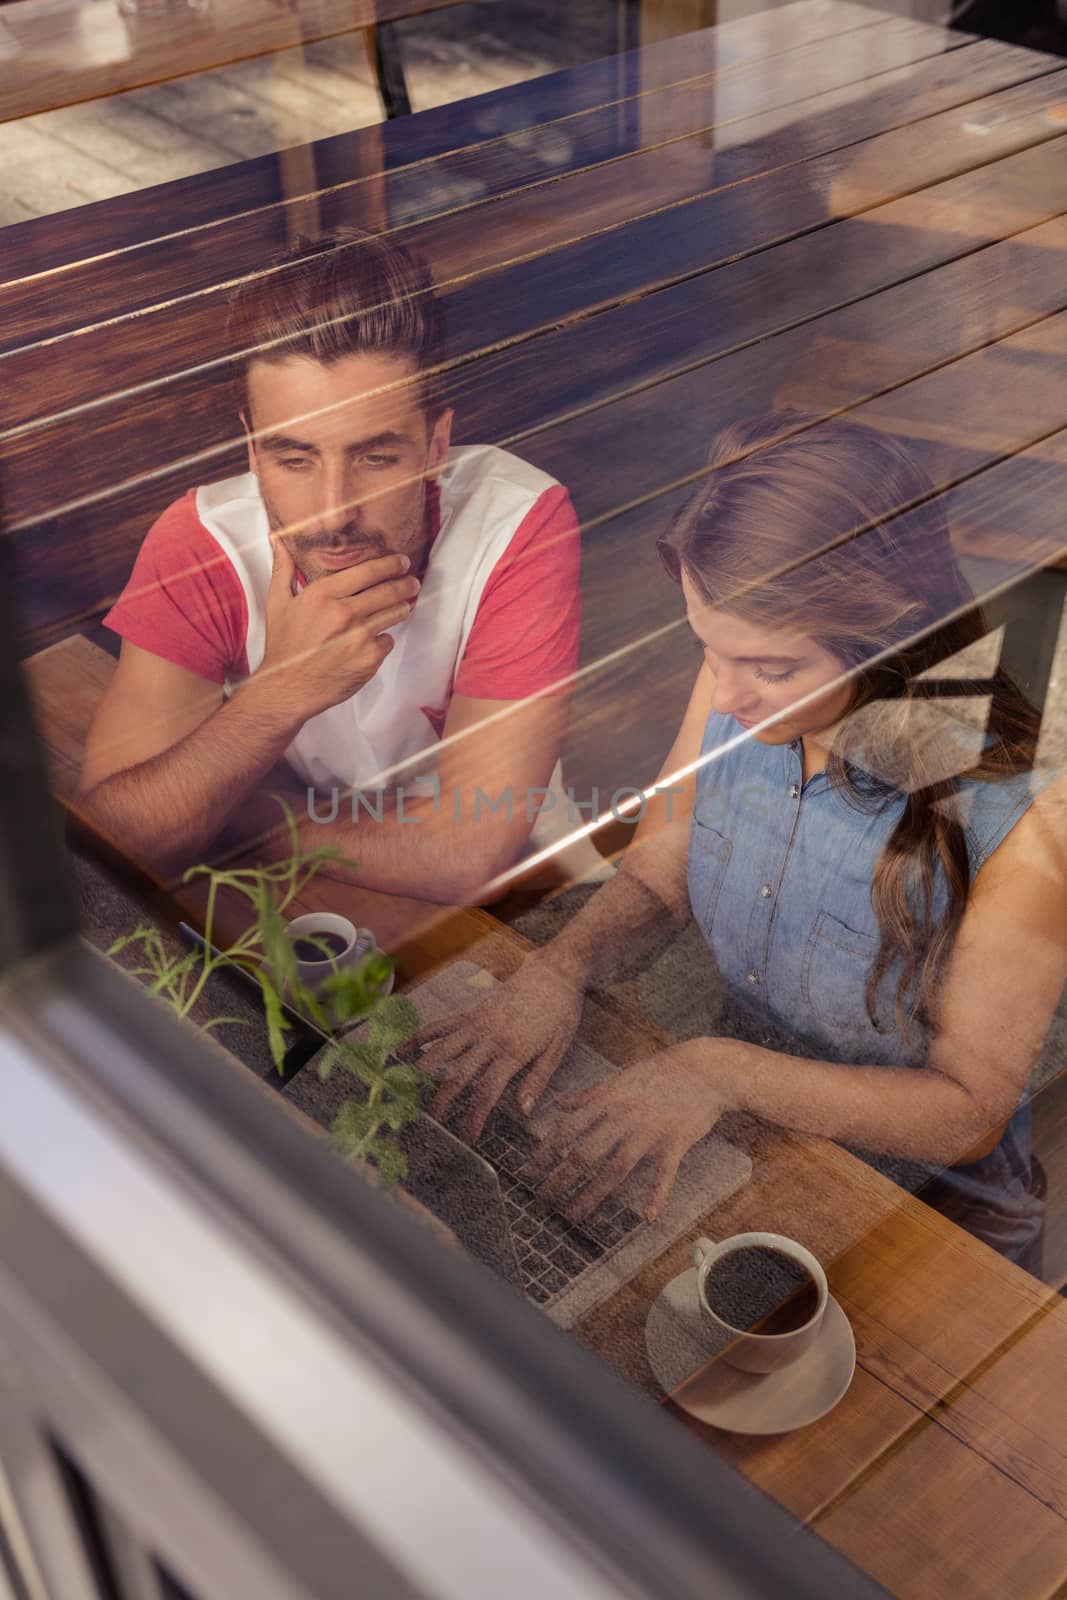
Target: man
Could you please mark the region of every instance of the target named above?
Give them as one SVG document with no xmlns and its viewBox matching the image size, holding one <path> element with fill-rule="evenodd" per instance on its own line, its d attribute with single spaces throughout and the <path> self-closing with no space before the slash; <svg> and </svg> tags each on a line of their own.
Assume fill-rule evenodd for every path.
<svg viewBox="0 0 1067 1600">
<path fill-rule="evenodd" d="M 282 756 L 302 782 L 297 795 L 302 846 L 340 845 L 348 859 L 327 870 L 368 887 L 448 903 L 470 903 L 521 854 L 556 766 L 578 646 L 578 531 L 567 494 L 555 481 L 512 455 L 490 447 L 449 448 L 452 418 L 434 378 L 442 347 L 441 315 L 427 270 L 389 240 L 349 231 L 300 245 L 238 290 L 230 315 L 234 346 L 245 354 L 244 424 L 249 473 L 193 490 L 163 514 L 146 536 L 127 586 L 104 621 L 123 638 L 118 668 L 93 720 L 79 792 L 84 811 L 130 854 L 170 872 L 202 859 L 224 825 L 262 818 L 262 786 Z M 363 793 L 353 823 L 349 788 Z"/>
</svg>

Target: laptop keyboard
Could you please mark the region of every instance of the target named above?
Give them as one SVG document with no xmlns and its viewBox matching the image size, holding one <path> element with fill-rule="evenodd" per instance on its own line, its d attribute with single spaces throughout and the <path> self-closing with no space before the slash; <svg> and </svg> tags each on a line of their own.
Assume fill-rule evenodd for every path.
<svg viewBox="0 0 1067 1600">
<path fill-rule="evenodd" d="M 544 1305 L 567 1287 L 579 1274 L 627 1238 L 644 1220 L 635 1212 L 612 1196 L 578 1224 L 547 1208 L 517 1175 L 537 1149 L 534 1135 L 495 1108 L 474 1148 L 493 1166 L 499 1176 L 507 1220 L 515 1244 L 524 1291 L 535 1303 Z"/>
</svg>

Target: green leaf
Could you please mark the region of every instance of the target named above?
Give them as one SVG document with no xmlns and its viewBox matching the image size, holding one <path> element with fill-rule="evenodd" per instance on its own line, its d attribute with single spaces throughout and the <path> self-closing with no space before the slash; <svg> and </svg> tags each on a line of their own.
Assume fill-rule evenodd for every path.
<svg viewBox="0 0 1067 1600">
<path fill-rule="evenodd" d="M 412 1120 L 411 1112 L 409 1106 L 395 1100 L 380 1101 L 377 1109 L 380 1115 L 380 1123 L 395 1131 L 400 1129 Z"/>
<path fill-rule="evenodd" d="M 383 1187 L 388 1187 L 398 1182 L 406 1176 L 408 1171 L 408 1161 L 406 1155 L 395 1142 L 383 1138 L 376 1139 L 366 1154 L 376 1167 Z"/>
<path fill-rule="evenodd" d="M 382 998 L 381 992 L 394 969 L 391 960 L 378 951 L 371 951 L 356 966 L 335 971 L 323 980 L 318 990 L 328 1002 L 337 1026 L 369 1013 Z"/>
<path fill-rule="evenodd" d="M 355 1076 L 371 1089 L 382 1082 L 382 1059 L 369 1040 L 351 1041 L 346 1040 L 338 1044 L 336 1063 Z"/>
<path fill-rule="evenodd" d="M 317 1067 L 318 1075 L 323 1082 L 327 1081 L 336 1067 L 340 1064 L 340 1053 L 336 1046 L 328 1049 L 322 1054 Z"/>
<path fill-rule="evenodd" d="M 342 969 L 325 977 L 318 987 L 318 995 L 328 1008 L 335 1026 L 340 1026 L 368 1013 L 374 1004 L 375 996 L 368 989 L 358 969 Z"/>
<path fill-rule="evenodd" d="M 361 1146 L 375 1135 L 380 1124 L 377 1109 L 365 1103 L 352 1100 L 345 1103 L 334 1118 L 330 1131 L 334 1143 L 346 1154 L 354 1153 L 357 1146 Z"/>
<path fill-rule="evenodd" d="M 325 862 L 350 860 L 345 850 L 330 845 L 304 852 L 298 821 L 283 797 L 277 796 L 288 829 L 290 855 L 272 866 L 219 871 L 201 863 L 185 871 L 183 883 L 202 876 L 208 880 L 210 909 L 222 890 L 244 897 L 254 918 L 237 940 L 214 956 L 200 947 L 177 959 L 170 955 L 159 929 L 146 924 L 112 942 L 107 954 L 115 956 L 132 947 L 137 950 L 139 976 L 151 980 L 151 990 L 183 1017 L 207 975 L 223 959 L 252 974 L 260 984 L 271 1055 L 280 1072 L 283 1068 L 290 1024 L 283 1003 L 314 1020 L 334 1040 L 317 1065 L 324 1081 L 340 1065 L 362 1086 L 334 1120 L 330 1135 L 347 1156 L 375 1163 L 384 1183 L 396 1182 L 408 1169 L 403 1151 L 380 1130 L 397 1130 L 419 1115 L 428 1077 L 411 1064 L 385 1065 L 392 1053 L 419 1025 L 418 1013 L 406 997 L 382 995 L 395 966 L 383 952 L 371 951 L 356 967 L 333 970 L 325 981 L 312 986 L 300 980 L 295 947 L 286 930 L 286 909 Z M 359 1040 L 336 1040 L 338 1026 L 368 1015 L 371 1024 Z M 212 1017 L 202 1024 L 206 1033 L 225 1024 L 243 1025 L 246 1018 Z M 317 947 L 330 954 L 325 939 L 311 935 Z"/>
<path fill-rule="evenodd" d="M 115 956 L 134 942 L 145 941 L 156 930 L 142 926 L 129 933 L 116 938 L 108 948 L 106 952 L 107 956 Z"/>
<path fill-rule="evenodd" d="M 203 957 L 199 949 L 187 953 L 169 964 L 169 969 L 173 978 L 180 978 L 193 973 L 196 968 L 203 965 Z"/>
<path fill-rule="evenodd" d="M 406 996 L 394 994 L 381 999 L 373 1012 L 370 1031 L 371 1042 L 386 1058 L 419 1027 L 420 1020 L 416 1007 Z"/>
<path fill-rule="evenodd" d="M 430 1084 L 432 1080 L 429 1074 L 422 1071 L 411 1063 L 399 1062 L 387 1067 L 384 1072 L 384 1082 L 391 1091 L 399 1096 L 408 1093 L 415 1093 L 420 1096 Z"/>
<path fill-rule="evenodd" d="M 283 1072 L 286 1049 L 285 1033 L 290 1026 L 284 1015 L 279 994 L 269 979 L 265 977 L 261 980 L 269 1042 L 272 1058 L 279 1072 Z"/>
<path fill-rule="evenodd" d="M 318 995 L 301 985 L 292 995 L 291 1005 L 301 1013 L 312 1018 L 323 1033 L 332 1034 L 334 1026 Z"/>
<path fill-rule="evenodd" d="M 381 950 L 373 950 L 366 955 L 361 963 L 361 972 L 365 982 L 378 998 L 386 998 L 381 992 L 388 983 L 395 969 L 395 963 Z"/>
</svg>

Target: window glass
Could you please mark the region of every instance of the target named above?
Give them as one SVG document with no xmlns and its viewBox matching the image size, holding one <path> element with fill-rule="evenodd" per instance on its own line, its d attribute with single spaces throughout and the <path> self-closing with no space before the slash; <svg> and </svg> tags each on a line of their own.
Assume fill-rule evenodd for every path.
<svg viewBox="0 0 1067 1600">
<path fill-rule="evenodd" d="M 222 1073 L 253 1074 L 319 1142 L 456 1250 L 475 1259 L 890 1592 L 1057 1593 L 1067 1566 L 1057 1400 L 1067 1346 L 1063 1056 L 1067 847 L 1067 558 L 1064 553 L 1063 27 L 1033 6 L 1014 21 L 844 4 L 389 5 L 374 29 L 320 6 L 252 4 L 240 30 L 210 0 L 14 0 L 0 18 L 0 52 L 16 69 L 0 94 L 4 514 L 35 721 L 63 813 L 82 936 L 204 1037 Z"/>
</svg>

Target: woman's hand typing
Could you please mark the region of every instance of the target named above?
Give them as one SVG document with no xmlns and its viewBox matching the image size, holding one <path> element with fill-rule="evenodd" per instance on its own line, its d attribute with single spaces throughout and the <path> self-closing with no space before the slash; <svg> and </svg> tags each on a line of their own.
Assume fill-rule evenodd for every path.
<svg viewBox="0 0 1067 1600">
<path fill-rule="evenodd" d="M 428 1109 L 437 1120 L 446 1120 L 464 1095 L 468 1099 L 455 1131 L 471 1144 L 480 1136 L 488 1116 L 513 1078 L 521 1078 L 518 1093 L 523 1112 L 532 1113 L 573 1039 L 581 1017 L 583 990 L 578 982 L 562 975 L 549 961 L 535 952 L 491 998 L 474 1009 L 426 1026 L 413 1036 L 412 1044 L 427 1046 L 418 1065 L 441 1083 Z"/>
<path fill-rule="evenodd" d="M 646 1160 L 652 1167 L 652 1183 L 644 1213 L 652 1221 L 667 1203 L 681 1161 L 690 1148 L 712 1129 L 729 1102 L 714 1066 L 713 1041 L 700 1039 L 680 1043 L 577 1094 L 559 1096 L 552 1104 L 553 1117 L 539 1152 L 523 1172 L 524 1180 L 537 1187 L 540 1198 L 577 1220 L 587 1217 Z"/>
</svg>

